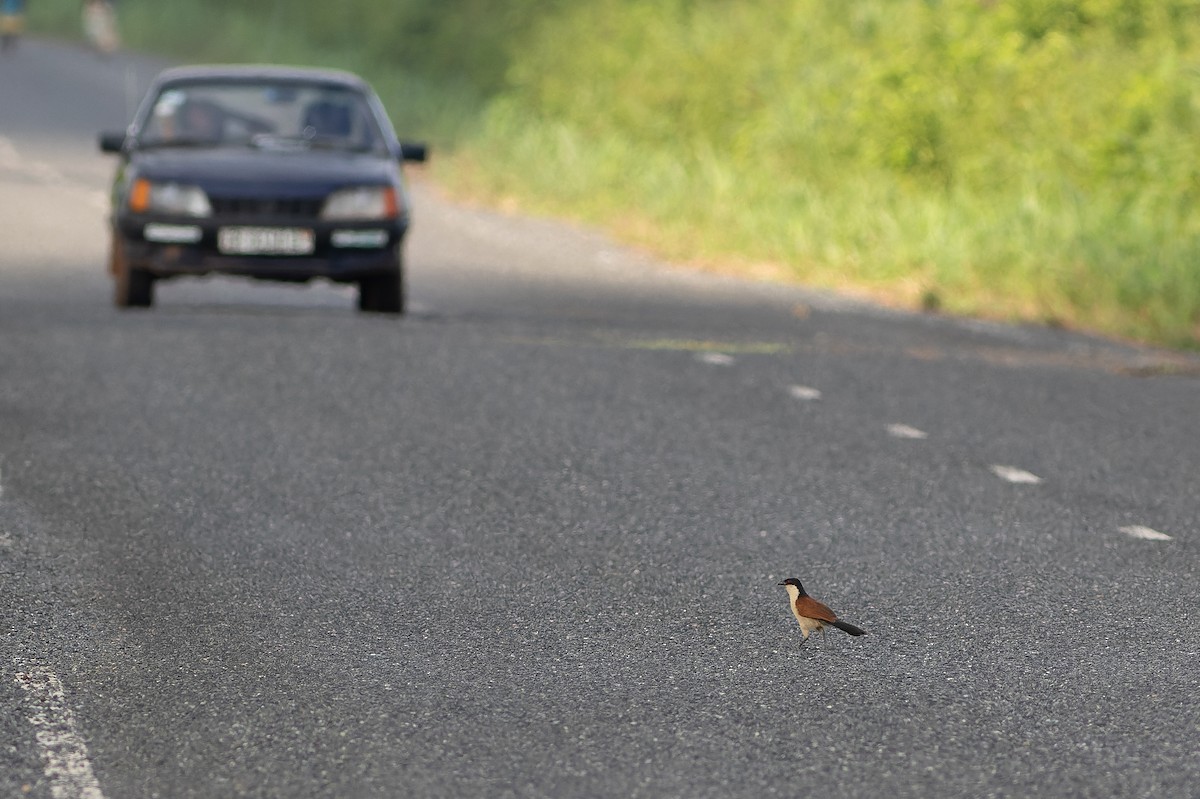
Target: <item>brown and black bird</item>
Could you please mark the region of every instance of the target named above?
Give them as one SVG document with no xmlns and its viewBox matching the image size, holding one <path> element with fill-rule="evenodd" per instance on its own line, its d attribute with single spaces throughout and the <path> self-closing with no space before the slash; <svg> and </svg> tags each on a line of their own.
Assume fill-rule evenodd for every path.
<svg viewBox="0 0 1200 799">
<path fill-rule="evenodd" d="M 800 581 L 795 578 L 789 578 L 778 584 L 785 587 L 789 596 L 789 604 L 800 625 L 803 635 L 802 645 L 807 642 L 809 635 L 815 631 L 820 631 L 824 641 L 824 627 L 833 626 L 853 636 L 860 636 L 866 634 L 864 630 L 846 622 L 838 620 L 837 615 L 827 606 L 808 595 Z"/>
</svg>

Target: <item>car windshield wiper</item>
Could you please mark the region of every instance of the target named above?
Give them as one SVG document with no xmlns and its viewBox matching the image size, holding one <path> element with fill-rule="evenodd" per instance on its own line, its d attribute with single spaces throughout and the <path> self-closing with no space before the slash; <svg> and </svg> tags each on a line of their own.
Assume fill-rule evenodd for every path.
<svg viewBox="0 0 1200 799">
<path fill-rule="evenodd" d="M 316 137 L 311 140 L 313 149 L 337 150 L 356 153 L 363 152 L 371 152 L 374 148 L 370 145 L 366 145 L 352 142 L 340 137 Z"/>
<path fill-rule="evenodd" d="M 149 149 L 170 148 L 174 147 L 185 148 L 219 147 L 228 143 L 210 138 L 194 137 L 177 137 L 168 139 L 164 138 L 138 141 L 138 149 Z"/>
<path fill-rule="evenodd" d="M 369 152 L 375 150 L 372 146 L 353 143 L 340 136 L 316 136 L 269 134 L 255 134 L 249 139 L 248 144 L 256 149 L 273 150 L 307 150 L 312 149 L 345 151 L 350 152 Z"/>
</svg>

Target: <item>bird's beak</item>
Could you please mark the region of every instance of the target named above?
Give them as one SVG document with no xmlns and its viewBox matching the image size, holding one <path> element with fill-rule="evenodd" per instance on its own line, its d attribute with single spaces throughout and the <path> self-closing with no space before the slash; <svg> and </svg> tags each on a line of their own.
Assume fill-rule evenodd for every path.
<svg viewBox="0 0 1200 799">
<path fill-rule="evenodd" d="M 781 582 L 776 585 L 783 586 L 787 584 L 785 582 Z"/>
</svg>

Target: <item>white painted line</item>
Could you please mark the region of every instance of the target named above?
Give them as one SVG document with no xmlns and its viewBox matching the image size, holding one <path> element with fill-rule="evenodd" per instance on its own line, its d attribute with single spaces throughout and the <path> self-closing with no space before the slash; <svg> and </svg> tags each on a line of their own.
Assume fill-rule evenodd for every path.
<svg viewBox="0 0 1200 799">
<path fill-rule="evenodd" d="M 704 352 L 697 355 L 697 358 L 702 362 L 710 365 L 727 366 L 734 364 L 734 358 L 727 354 L 716 352 Z"/>
<path fill-rule="evenodd" d="M 77 730 L 74 715 L 67 703 L 62 683 L 54 673 L 47 669 L 40 667 L 16 674 L 15 680 L 26 692 L 33 710 L 28 720 L 36 729 L 36 739 L 41 752 L 45 772 L 53 799 L 105 799 L 94 775 L 85 744 Z"/>
<path fill-rule="evenodd" d="M 44 186 L 60 188 L 81 196 L 85 203 L 101 211 L 108 211 L 110 201 L 108 192 L 90 188 L 82 182 L 68 178 L 61 170 L 49 163 L 23 158 L 10 139 L 0 136 L 0 170 L 12 171 L 35 180 Z"/>
<path fill-rule="evenodd" d="M 55 167 L 48 163 L 40 161 L 28 161 L 26 167 L 27 172 L 36 178 L 49 185 L 59 184 L 63 184 L 68 182 L 64 175 Z"/>
<path fill-rule="evenodd" d="M 1162 541 L 1168 541 L 1173 540 L 1172 536 L 1166 534 L 1145 526 L 1137 525 L 1132 525 L 1119 528 L 1120 532 L 1132 537 L 1145 540 Z"/>
<path fill-rule="evenodd" d="M 1027 471 L 1015 467 L 1000 465 L 991 465 L 990 470 L 1000 478 L 1015 484 L 1038 484 L 1042 482 L 1042 478 Z"/>
<path fill-rule="evenodd" d="M 903 424 L 897 423 L 887 425 L 887 432 L 895 438 L 919 440 L 928 438 L 928 434 L 922 430 Z"/>
<path fill-rule="evenodd" d="M 0 135 L 0 169 L 10 169 L 14 170 L 21 166 L 21 158 L 12 141 Z"/>
<path fill-rule="evenodd" d="M 818 389 L 800 385 L 791 385 L 788 390 L 790 395 L 795 399 L 808 401 L 821 399 L 822 394 Z"/>
</svg>

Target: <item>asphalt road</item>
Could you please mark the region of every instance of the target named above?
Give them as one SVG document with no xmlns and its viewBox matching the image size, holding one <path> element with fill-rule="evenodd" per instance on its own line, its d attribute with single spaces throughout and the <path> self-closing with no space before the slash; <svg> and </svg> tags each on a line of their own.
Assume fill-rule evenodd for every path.
<svg viewBox="0 0 1200 799">
<path fill-rule="evenodd" d="M 621 248 L 589 230 L 450 205 L 418 174 L 417 217 L 408 252 L 413 313 L 400 321 L 356 314 L 352 291 L 321 285 L 296 289 L 224 279 L 164 285 L 152 311 L 116 311 L 103 267 L 105 186 L 113 164 L 95 149 L 96 132 L 125 125 L 128 106 L 157 64 L 123 55 L 103 62 L 83 51 L 30 40 L 0 62 L 0 587 L 0 795 L 40 797 L 661 796 L 970 797 L 1000 796 L 1193 797 L 1200 795 L 1200 361 L 1064 332 L 894 313 L 812 292 L 688 273 Z M 869 635 L 802 641 L 777 582 L 792 575 Z"/>
</svg>

